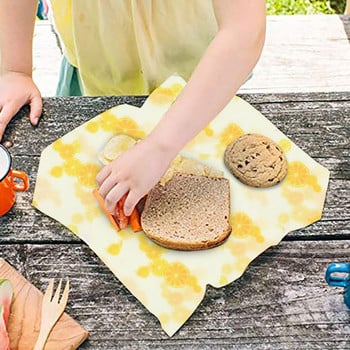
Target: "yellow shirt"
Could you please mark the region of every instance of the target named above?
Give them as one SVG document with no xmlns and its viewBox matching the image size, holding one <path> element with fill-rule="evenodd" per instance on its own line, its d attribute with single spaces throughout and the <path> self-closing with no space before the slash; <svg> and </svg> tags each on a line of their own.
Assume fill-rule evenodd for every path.
<svg viewBox="0 0 350 350">
<path fill-rule="evenodd" d="M 217 25 L 211 0 L 51 0 L 54 23 L 62 42 L 65 56 L 72 65 L 78 68 L 86 95 L 147 94 L 162 83 L 167 77 L 176 72 L 184 78 L 188 79 L 203 53 L 217 31 Z"/>
</svg>

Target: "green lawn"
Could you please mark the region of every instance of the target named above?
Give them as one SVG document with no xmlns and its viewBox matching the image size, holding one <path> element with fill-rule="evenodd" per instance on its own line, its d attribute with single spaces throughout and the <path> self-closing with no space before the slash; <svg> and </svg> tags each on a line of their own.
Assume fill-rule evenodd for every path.
<svg viewBox="0 0 350 350">
<path fill-rule="evenodd" d="M 282 15 L 305 14 L 339 14 L 344 13 L 345 5 L 347 0 L 267 0 L 267 15 Z"/>
</svg>

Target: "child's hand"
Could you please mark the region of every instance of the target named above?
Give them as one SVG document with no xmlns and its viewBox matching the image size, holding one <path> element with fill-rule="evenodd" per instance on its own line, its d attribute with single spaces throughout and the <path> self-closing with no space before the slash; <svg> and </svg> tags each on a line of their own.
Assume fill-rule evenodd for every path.
<svg viewBox="0 0 350 350">
<path fill-rule="evenodd" d="M 122 154 L 110 164 L 104 167 L 98 174 L 96 179 L 99 186 L 99 191 L 101 195 L 105 200 L 106 207 L 113 214 L 116 204 L 125 193 L 129 193 L 124 205 L 124 212 L 128 217 L 140 199 L 147 194 L 152 187 L 158 182 L 167 169 L 173 157 L 173 155 L 157 144 L 153 143 L 148 139 L 144 139 Z"/>
<path fill-rule="evenodd" d="M 15 114 L 16 114 L 23 105 L 28 104 L 30 105 L 30 120 L 33 125 L 37 124 L 42 111 L 42 104 L 41 95 L 38 89 L 34 83 L 31 77 L 25 74 L 16 72 L 5 72 L 0 77 L 0 110 L 1 108 L 0 117 L 0 142 L 7 125 Z"/>
</svg>

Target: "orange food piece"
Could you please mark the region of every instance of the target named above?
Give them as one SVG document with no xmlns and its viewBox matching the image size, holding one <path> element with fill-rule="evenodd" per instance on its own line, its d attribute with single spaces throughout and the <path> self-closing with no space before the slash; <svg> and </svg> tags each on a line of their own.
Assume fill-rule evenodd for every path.
<svg viewBox="0 0 350 350">
<path fill-rule="evenodd" d="M 135 207 L 131 214 L 130 219 L 130 224 L 133 231 L 136 232 L 142 231 L 141 221 L 140 219 L 140 215 L 137 208 Z"/>
<path fill-rule="evenodd" d="M 127 227 L 129 223 L 129 217 L 125 215 L 123 208 L 127 195 L 128 194 L 124 194 L 124 195 L 117 203 L 115 209 L 115 216 L 119 223 L 120 228 L 123 229 Z"/>
<path fill-rule="evenodd" d="M 120 231 L 120 228 L 114 216 L 109 212 L 105 206 L 104 200 L 101 196 L 98 191 L 98 189 L 94 189 L 93 192 L 93 193 L 95 197 L 98 201 L 101 207 L 105 213 L 109 220 L 113 226 L 117 231 Z"/>
<path fill-rule="evenodd" d="M 127 195 L 126 193 L 117 203 L 115 207 L 115 212 L 113 216 L 106 208 L 104 200 L 99 193 L 97 189 L 93 189 L 93 193 L 95 197 L 98 201 L 101 207 L 107 216 L 109 220 L 113 226 L 117 231 L 127 228 L 129 224 L 134 232 L 138 232 L 142 230 L 140 215 L 137 208 L 135 207 L 130 216 L 126 216 L 123 209 Z"/>
</svg>

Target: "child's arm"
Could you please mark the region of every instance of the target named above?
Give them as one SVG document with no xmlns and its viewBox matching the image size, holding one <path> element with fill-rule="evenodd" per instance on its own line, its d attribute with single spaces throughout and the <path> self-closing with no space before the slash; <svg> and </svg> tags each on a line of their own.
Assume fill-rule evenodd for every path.
<svg viewBox="0 0 350 350">
<path fill-rule="evenodd" d="M 0 51 L 1 55 L 0 62 L 0 133 L 0 141 L 8 123 L 17 111 L 25 104 L 30 104 L 31 109 L 30 118 L 32 124 L 36 124 L 41 113 L 42 103 L 40 93 L 32 80 L 32 42 L 35 16 L 38 3 L 37 0 L 22 0 L 18 1 L 8 0 L 0 0 Z"/>
<path fill-rule="evenodd" d="M 265 36 L 265 0 L 213 0 L 214 6 L 219 28 L 217 34 L 207 49 L 189 81 L 179 97 L 147 138 L 123 154 L 98 174 L 97 179 L 100 186 L 99 191 L 105 199 L 108 210 L 113 211 L 115 204 L 125 193 L 129 192 L 124 207 L 125 214 L 129 215 L 136 204 L 159 180 L 168 167 L 170 162 L 185 145 L 189 141 L 217 115 L 235 94 L 254 67 L 261 53 Z"/>
</svg>

